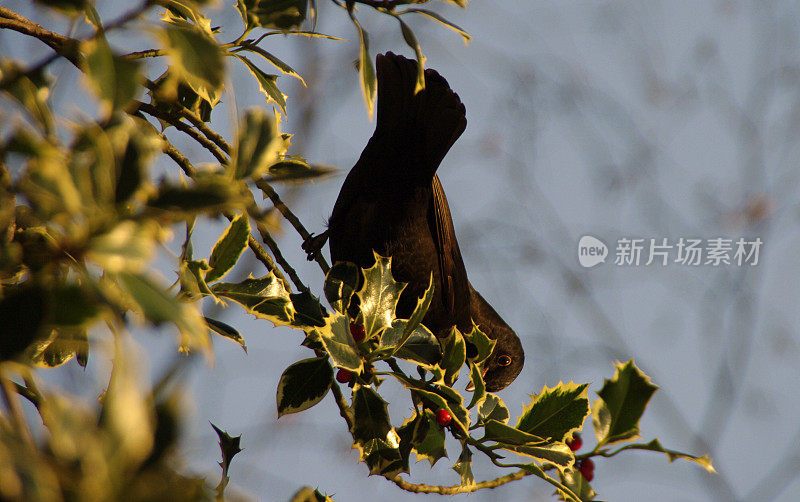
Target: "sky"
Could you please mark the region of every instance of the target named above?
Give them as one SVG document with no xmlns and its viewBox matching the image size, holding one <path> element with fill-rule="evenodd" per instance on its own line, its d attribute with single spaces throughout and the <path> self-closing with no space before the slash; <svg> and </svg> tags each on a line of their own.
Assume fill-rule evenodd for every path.
<svg viewBox="0 0 800 502">
<path fill-rule="evenodd" d="M 611 459 L 597 459 L 594 486 L 600 500 L 697 501 L 792 501 L 800 498 L 800 459 L 795 450 L 800 441 L 800 399 L 795 388 L 800 376 L 798 222 L 800 79 L 800 13 L 795 2 L 713 1 L 706 2 L 562 1 L 472 2 L 466 11 L 442 3 L 431 5 L 474 37 L 467 47 L 457 34 L 423 18 L 411 22 L 431 66 L 446 77 L 467 108 L 468 127 L 439 168 L 471 282 L 519 334 L 526 351 L 526 367 L 515 383 L 499 393 L 515 418 L 531 394 L 562 381 L 589 382 L 592 401 L 616 362 L 633 358 L 659 387 L 641 424 L 643 441 L 657 437 L 669 448 L 711 456 L 719 475 L 710 475 L 695 465 L 647 452 L 630 452 Z M 219 339 L 213 368 L 196 363 L 186 375 L 192 412 L 185 446 L 187 467 L 216 479 L 217 444 L 208 420 L 233 434 L 243 434 L 243 451 L 232 464 L 231 492 L 282 502 L 306 484 L 346 501 L 375 497 L 389 501 L 432 500 L 438 496 L 409 494 L 378 476 L 368 477 L 331 398 L 302 413 L 277 419 L 275 392 L 282 369 L 311 353 L 299 345 L 302 334 L 231 310 L 221 313 L 205 306 L 244 335 L 249 351 Z M 311 232 L 321 232 L 348 168 L 354 164 L 373 129 L 358 89 L 356 33 L 341 9 L 321 1 L 317 30 L 349 40 L 278 40 L 269 48 L 297 69 L 309 85 L 305 90 L 285 76 L 277 81 L 290 97 L 283 130 L 297 133 L 292 151 L 313 162 L 341 168 L 336 175 L 307 185 L 278 187 L 281 194 Z M 681 239 L 762 239 L 758 264 L 685 265 L 670 259 L 669 265 L 617 265 L 615 261 L 620 239 L 654 239 L 675 245 Z M 231 127 L 245 108 L 265 104 L 247 71 L 234 67 L 228 87 L 236 90 L 214 113 L 212 127 L 230 137 Z M 381 19 L 362 7 L 359 18 L 370 32 L 372 54 L 391 50 L 411 56 L 393 19 Z M 530 478 L 469 496 L 469 500 L 552 500 L 550 487 L 537 479 Z M 323 275 L 304 259 L 297 234 L 286 224 L 278 242 L 307 284 L 320 294 Z M 459 477 L 449 468 L 458 458 L 457 444 L 448 443 L 449 457 L 430 469 L 426 461 L 411 466 L 414 481 L 454 485 Z M 89 112 L 74 91 L 82 83 L 64 68 L 54 98 L 73 119 Z M 609 247 L 606 262 L 587 269 L 578 262 L 578 241 L 589 234 Z M 388 387 L 385 394 L 394 424 L 409 414 L 409 399 L 402 389 Z M 168 354 L 175 342 L 163 332 L 137 335 L 144 352 Z M 47 52 L 40 44 L 0 33 L 0 53 Z M 196 251 L 209 250 L 224 228 L 222 221 L 208 221 L 197 234 Z M 11 0 L 9 8 L 26 12 L 43 25 L 65 27 L 59 20 Z M 233 277 L 264 274 L 257 261 L 245 260 Z M 237 14 L 230 8 L 213 21 L 236 32 Z M 118 47 L 137 48 L 144 42 L 118 34 L 112 40 Z M 478 459 L 475 477 L 486 480 L 498 473 Z M 157 264 L 164 277 L 171 278 L 172 258 L 165 252 Z M 76 388 L 86 376 L 77 370 L 65 370 Z M 595 444 L 587 421 L 584 449 Z M 170 358 L 150 360 L 153 374 Z M 115 9 L 100 4 L 101 14 L 113 17 Z M 174 166 L 163 162 L 157 168 L 174 175 Z"/>
</svg>

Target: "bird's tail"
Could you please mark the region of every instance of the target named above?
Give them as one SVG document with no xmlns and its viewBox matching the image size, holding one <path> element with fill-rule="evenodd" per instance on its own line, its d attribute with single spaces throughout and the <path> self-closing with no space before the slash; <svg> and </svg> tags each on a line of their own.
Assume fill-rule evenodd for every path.
<svg viewBox="0 0 800 502">
<path fill-rule="evenodd" d="M 397 148 L 414 152 L 420 159 L 418 174 L 429 182 L 447 152 L 466 128 L 466 110 L 459 97 L 450 87 L 446 80 L 433 69 L 425 70 L 425 89 L 415 93 L 417 73 L 417 62 L 388 52 L 377 56 L 377 70 L 378 92 L 376 135 L 395 144 Z"/>
</svg>

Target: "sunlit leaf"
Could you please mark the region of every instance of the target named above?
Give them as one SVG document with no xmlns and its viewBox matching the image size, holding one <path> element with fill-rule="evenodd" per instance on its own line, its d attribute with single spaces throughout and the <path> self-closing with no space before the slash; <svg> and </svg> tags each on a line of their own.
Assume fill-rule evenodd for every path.
<svg viewBox="0 0 800 502">
<path fill-rule="evenodd" d="M 0 79 L 9 82 L 2 90 L 20 103 L 46 134 L 51 133 L 55 125 L 52 113 L 47 102 L 50 92 L 50 82 L 43 70 L 31 73 L 25 72 L 24 68 L 15 61 L 6 59 L 0 59 Z M 11 79 L 16 75 L 16 80 Z"/>
<path fill-rule="evenodd" d="M 348 317 L 333 311 L 326 319 L 326 326 L 312 329 L 309 333 L 314 333 L 321 341 L 335 366 L 347 369 L 356 373 L 361 373 L 363 366 L 363 362 L 358 352 L 357 344 L 354 340 L 350 331 Z"/>
<path fill-rule="evenodd" d="M 603 387 L 597 394 L 601 397 L 593 405 L 593 423 L 598 445 L 605 445 L 633 439 L 639 437 L 639 421 L 651 397 L 658 387 L 652 384 L 650 379 L 631 360 L 625 363 L 615 363 L 616 371 L 612 379 L 605 379 Z"/>
<path fill-rule="evenodd" d="M 405 284 L 396 282 L 393 278 L 391 272 L 391 258 L 387 258 L 374 254 L 375 264 L 368 269 L 363 269 L 364 279 L 364 284 L 357 294 L 360 300 L 361 313 L 363 317 L 363 324 L 366 330 L 367 338 L 370 338 L 391 325 L 395 317 L 395 312 L 401 292 L 405 288 Z"/>
<path fill-rule="evenodd" d="M 262 176 L 270 166 L 279 160 L 281 155 L 285 153 L 288 143 L 281 135 L 278 129 L 278 121 L 274 116 L 259 108 L 254 108 L 247 111 L 237 134 L 237 140 L 232 160 L 232 173 L 235 179 L 254 178 Z"/>
<path fill-rule="evenodd" d="M 478 408 L 478 422 L 484 422 L 490 420 L 494 420 L 505 424 L 508 422 L 510 415 L 508 409 L 500 398 L 493 394 L 487 393 L 486 397 L 480 404 Z"/>
<path fill-rule="evenodd" d="M 323 399 L 333 382 L 333 371 L 327 357 L 317 357 L 302 360 L 292 364 L 281 375 L 277 391 L 277 408 L 279 417 L 287 414 L 300 412 L 313 406 Z"/>
<path fill-rule="evenodd" d="M 417 63 L 417 76 L 414 93 L 417 93 L 425 88 L 425 73 L 424 64 L 426 59 L 422 52 L 421 48 L 412 29 L 397 15 L 396 18 L 400 24 L 403 37 L 408 46 L 412 48 L 415 52 Z"/>
<path fill-rule="evenodd" d="M 307 0 L 237 0 L 236 6 L 247 28 L 257 27 L 274 28 L 282 30 L 288 30 L 299 25 L 306 18 Z"/>
<path fill-rule="evenodd" d="M 235 342 L 241 346 L 246 354 L 247 350 L 244 338 L 241 335 L 236 329 L 229 325 L 220 321 L 206 317 L 203 318 L 210 329 L 216 333 Z"/>
<path fill-rule="evenodd" d="M 223 87 L 224 65 L 223 53 L 217 43 L 209 34 L 194 26 L 182 26 L 168 25 L 157 33 L 171 60 L 170 70 L 182 81 L 186 82 L 198 95 L 213 105 L 218 101 Z"/>
<path fill-rule="evenodd" d="M 262 70 L 247 58 L 236 53 L 231 54 L 244 63 L 248 69 L 255 78 L 259 85 L 259 89 L 266 98 L 266 104 L 272 102 L 277 104 L 284 115 L 286 115 L 286 101 L 288 97 L 280 91 L 276 83 L 277 75 L 267 73 Z"/>
<path fill-rule="evenodd" d="M 351 18 L 359 33 L 360 46 L 359 59 L 359 71 L 361 88 L 367 109 L 369 117 L 372 117 L 377 89 L 377 79 L 374 66 L 369 51 L 369 45 L 368 34 L 361 26 L 351 14 Z"/>
<path fill-rule="evenodd" d="M 486 421 L 484 430 L 485 432 L 484 439 L 494 441 L 508 445 L 539 445 L 547 443 L 546 439 L 540 437 L 520 430 L 505 424 L 496 420 L 491 419 Z"/>
<path fill-rule="evenodd" d="M 426 16 L 444 25 L 460 34 L 463 38 L 466 46 L 471 39 L 471 37 L 467 32 L 457 25 L 449 21 L 437 13 L 433 11 L 425 9 L 410 8 L 403 11 L 398 12 L 398 16 L 407 13 L 414 13 Z"/>
<path fill-rule="evenodd" d="M 105 233 L 97 236 L 89 241 L 87 257 L 99 265 L 107 272 L 113 273 L 122 272 L 139 272 L 146 268 L 154 251 L 154 247 L 158 242 L 161 230 L 153 220 L 146 220 L 138 222 L 126 219 Z"/>
<path fill-rule="evenodd" d="M 196 349 L 205 350 L 210 349 L 210 340 L 206 324 L 196 310 L 193 305 L 182 302 L 171 296 L 161 287 L 145 276 L 128 273 L 122 273 L 117 276 L 119 281 L 138 306 L 140 311 L 146 319 L 157 325 L 166 322 L 174 323 L 178 328 L 181 334 L 181 349 L 186 350 Z"/>
<path fill-rule="evenodd" d="M 351 298 L 357 286 L 359 277 L 359 269 L 355 264 L 348 262 L 337 262 L 331 267 L 326 276 L 324 287 L 324 292 L 327 299 L 331 306 L 338 312 L 344 314 L 348 307 Z"/>
<path fill-rule="evenodd" d="M 211 269 L 207 274 L 205 278 L 206 282 L 212 282 L 224 276 L 236 263 L 247 245 L 250 234 L 250 227 L 248 217 L 246 213 L 242 213 L 233 219 L 225 231 L 213 247 L 209 260 L 209 265 Z"/>
<path fill-rule="evenodd" d="M 451 385 L 454 383 L 458 376 L 460 369 L 464 364 L 466 360 L 466 347 L 464 338 L 458 329 L 454 327 L 451 331 L 449 336 L 443 341 L 443 358 L 440 365 L 445 372 L 444 379 L 446 384 Z"/>
<path fill-rule="evenodd" d="M 531 403 L 524 407 L 516 427 L 525 432 L 544 438 L 551 438 L 556 441 L 561 441 L 575 430 L 581 430 L 584 419 L 590 414 L 587 392 L 588 384 L 576 384 L 571 382 L 566 384 L 560 383 L 552 388 L 544 387 L 540 393 L 532 397 Z"/>
<path fill-rule="evenodd" d="M 484 333 L 478 327 L 474 322 L 471 331 L 463 334 L 465 341 L 474 345 L 477 349 L 477 356 L 476 356 L 470 360 L 475 364 L 481 364 L 490 356 L 497 341 L 491 339 Z"/>
<path fill-rule="evenodd" d="M 461 486 L 470 486 L 475 484 L 475 479 L 472 470 L 472 453 L 467 444 L 462 442 L 462 451 L 457 462 L 451 468 L 458 473 L 461 478 Z"/>
<path fill-rule="evenodd" d="M 486 389 L 481 367 L 473 363 L 470 363 L 470 380 L 472 385 L 473 395 L 469 405 L 468 404 L 467 409 L 470 409 L 483 400 L 486 396 Z"/>
<path fill-rule="evenodd" d="M 88 358 L 89 348 L 88 333 L 85 327 L 78 326 L 76 327 L 62 327 L 54 330 L 48 339 L 36 341 L 28 348 L 29 358 L 34 365 L 50 368 L 59 366 L 76 357 L 79 365 L 85 368 Z"/>
<path fill-rule="evenodd" d="M 704 468 L 708 473 L 717 473 L 712 463 L 712 459 L 706 455 L 698 456 L 664 448 L 660 443 L 658 439 L 654 439 L 646 444 L 627 445 L 619 450 L 622 451 L 627 449 L 646 450 L 664 453 L 670 462 L 680 459 L 688 460 L 697 464 Z"/>
<path fill-rule="evenodd" d="M 299 74 L 290 66 L 271 53 L 256 45 L 250 44 L 243 44 L 243 46 L 234 50 L 235 53 L 241 50 L 249 51 L 257 54 L 261 56 L 270 63 L 277 68 L 283 73 L 297 78 L 305 87 L 307 85 Z"/>
<path fill-rule="evenodd" d="M 215 283 L 211 289 L 218 296 L 232 300 L 240 304 L 250 313 L 260 318 L 268 319 L 276 325 L 288 325 L 294 320 L 294 308 L 292 304 L 289 291 L 285 283 L 279 279 L 272 273 L 260 278 L 251 277 L 239 283 Z"/>
<path fill-rule="evenodd" d="M 140 87 L 139 62 L 121 57 L 113 53 L 104 37 L 98 37 L 82 43 L 82 50 L 86 53 L 85 64 L 86 74 L 95 92 L 103 105 L 103 115 L 108 116 L 112 111 L 124 108 L 135 96 Z"/>
</svg>

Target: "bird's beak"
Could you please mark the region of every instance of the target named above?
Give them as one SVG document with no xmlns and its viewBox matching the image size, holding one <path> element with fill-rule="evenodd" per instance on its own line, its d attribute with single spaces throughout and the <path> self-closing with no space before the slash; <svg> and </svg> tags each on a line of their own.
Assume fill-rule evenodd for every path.
<svg viewBox="0 0 800 502">
<path fill-rule="evenodd" d="M 474 391 L 474 385 L 472 381 L 470 381 L 466 387 L 465 390 L 470 392 Z M 488 366 L 484 367 L 482 371 L 481 370 L 482 377 L 486 377 L 485 376 L 488 370 Z"/>
</svg>

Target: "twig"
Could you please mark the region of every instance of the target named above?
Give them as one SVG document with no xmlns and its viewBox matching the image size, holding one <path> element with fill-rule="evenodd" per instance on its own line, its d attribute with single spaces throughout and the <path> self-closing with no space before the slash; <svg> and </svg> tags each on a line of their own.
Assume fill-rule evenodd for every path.
<svg viewBox="0 0 800 502">
<path fill-rule="evenodd" d="M 18 435 L 25 443 L 30 445 L 34 444 L 32 435 L 27 425 L 14 383 L 6 374 L 5 368 L 0 369 L 0 394 L 2 397 L 10 416 L 12 424 Z"/>
<path fill-rule="evenodd" d="M 196 128 L 206 136 L 206 138 L 213 142 L 223 151 L 230 156 L 232 149 L 230 144 L 226 142 L 222 136 L 212 129 L 195 113 L 193 111 L 181 106 L 179 110 L 180 115 L 188 120 Z"/>
<path fill-rule="evenodd" d="M 263 241 L 271 251 L 277 263 L 286 273 L 294 284 L 297 289 L 304 292 L 309 292 L 310 290 L 302 281 L 297 273 L 293 268 L 286 260 L 283 256 L 279 247 L 271 235 L 265 224 L 262 221 L 261 215 L 258 212 L 257 206 L 253 203 L 248 210 L 249 215 L 256 221 L 256 227 Z"/>
<path fill-rule="evenodd" d="M 222 164 L 228 164 L 228 157 L 218 148 L 216 144 L 202 135 L 200 133 L 172 115 L 161 110 L 156 107 L 149 104 L 137 101 L 136 104 L 138 109 L 156 118 L 163 120 L 191 137 L 205 148 Z"/>
<path fill-rule="evenodd" d="M 303 239 L 305 241 L 311 238 L 310 234 L 305 228 L 297 217 L 280 198 L 270 184 L 263 180 L 256 181 L 256 186 L 264 192 L 284 217 L 295 229 Z M 327 274 L 330 268 L 321 253 L 315 253 L 315 260 L 319 265 L 323 272 Z"/>
<path fill-rule="evenodd" d="M 40 25 L 4 7 L 0 7 L 0 28 L 7 28 L 33 37 L 38 39 L 46 44 L 58 54 L 64 57 L 76 66 L 80 68 L 81 64 L 81 56 L 78 50 L 78 41 L 44 28 Z"/>
<path fill-rule="evenodd" d="M 158 57 L 166 55 L 164 50 L 158 49 L 150 49 L 146 50 L 138 51 L 121 56 L 125 59 L 130 60 L 134 60 L 146 58 L 151 57 Z"/>
<path fill-rule="evenodd" d="M 398 475 L 388 479 L 394 483 L 403 490 L 415 493 L 427 493 L 445 495 L 450 495 L 462 493 L 469 493 L 484 489 L 493 489 L 509 482 L 521 479 L 534 473 L 526 470 L 519 470 L 519 471 L 500 477 L 470 485 L 458 485 L 446 486 L 419 484 L 411 483 L 404 480 Z"/>
<path fill-rule="evenodd" d="M 141 113 L 137 111 L 135 114 L 148 124 L 159 137 L 162 141 L 162 151 L 170 157 L 181 169 L 187 176 L 192 177 L 196 176 L 196 169 L 186 157 L 170 142 L 168 138 L 149 122 L 147 121 Z"/>
</svg>

